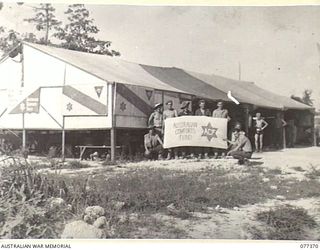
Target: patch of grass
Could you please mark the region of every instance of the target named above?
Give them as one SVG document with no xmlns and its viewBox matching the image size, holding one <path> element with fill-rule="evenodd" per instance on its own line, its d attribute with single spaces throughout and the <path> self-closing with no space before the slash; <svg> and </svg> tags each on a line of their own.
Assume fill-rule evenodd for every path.
<svg viewBox="0 0 320 250">
<path fill-rule="evenodd" d="M 60 168 L 71 169 L 79 169 L 93 167 L 89 165 L 89 164 L 81 162 L 82 161 L 76 160 L 72 160 L 74 161 L 66 162 L 68 163 Z"/>
<path fill-rule="evenodd" d="M 302 167 L 298 166 L 294 167 L 292 169 L 299 172 L 305 172 L 305 171 Z"/>
<path fill-rule="evenodd" d="M 80 208 L 86 205 L 92 205 L 99 204 L 106 208 L 108 207 L 111 201 L 125 202 L 124 210 L 134 212 L 153 212 L 166 211 L 166 207 L 170 204 L 173 203 L 177 209 L 184 209 L 188 212 L 203 211 L 206 207 L 219 205 L 226 208 L 260 202 L 267 198 L 270 198 L 273 193 L 269 186 L 262 182 L 261 177 L 249 174 L 242 177 L 222 175 L 220 170 L 212 169 L 206 172 L 190 172 L 174 171 L 166 169 L 141 169 L 134 171 L 129 171 L 124 174 L 117 173 L 107 179 L 102 175 L 95 175 L 94 177 L 82 176 L 64 177 L 68 187 L 70 198 L 76 207 Z"/>
<path fill-rule="evenodd" d="M 266 173 L 265 172 L 266 176 L 268 176 L 281 175 L 282 173 L 281 169 L 275 168 L 273 169 L 268 169 Z"/>
<path fill-rule="evenodd" d="M 316 179 L 320 177 L 320 168 L 317 167 L 312 165 L 311 167 L 311 171 L 305 174 L 305 176 L 311 179 Z"/>
<path fill-rule="evenodd" d="M 271 240 L 303 240 L 304 238 L 305 229 L 317 227 L 317 224 L 313 218 L 309 215 L 305 209 L 297 207 L 287 205 L 283 205 L 275 208 L 268 211 L 264 211 L 257 214 L 257 220 L 262 222 L 266 224 L 267 226 L 265 235 L 257 234 L 256 232 L 255 237 L 258 238 L 265 238 Z"/>
<path fill-rule="evenodd" d="M 277 195 L 281 195 L 285 196 L 287 200 L 293 200 L 302 198 L 319 197 L 320 195 L 320 182 L 316 180 L 313 179 L 309 180 L 304 180 L 300 181 L 296 179 L 287 179 L 280 181 L 276 182 L 276 186 L 277 184 L 279 188 L 277 191 Z"/>
<path fill-rule="evenodd" d="M 112 238 L 135 239 L 176 239 L 187 238 L 187 234 L 184 230 L 174 226 L 172 222 L 166 222 L 161 219 L 156 218 L 148 214 L 144 214 L 146 215 L 141 216 L 138 221 L 125 220 L 124 222 L 118 222 L 113 225 L 114 230 L 114 234 Z"/>
</svg>

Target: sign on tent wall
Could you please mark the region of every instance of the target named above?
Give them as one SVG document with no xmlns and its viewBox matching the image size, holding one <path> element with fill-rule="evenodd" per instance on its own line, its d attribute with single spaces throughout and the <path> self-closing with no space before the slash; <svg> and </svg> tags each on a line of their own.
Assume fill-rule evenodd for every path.
<svg viewBox="0 0 320 250">
<path fill-rule="evenodd" d="M 154 89 L 142 87 L 131 85 L 117 84 L 116 87 L 115 114 L 115 121 L 116 127 L 139 128 L 145 128 L 147 124 L 147 120 L 149 116 L 152 112 L 155 101 L 155 93 Z"/>
<path fill-rule="evenodd" d="M 149 88 L 141 87 L 131 85 L 117 84 L 116 91 L 115 114 L 119 116 L 142 117 L 146 118 L 150 115 L 153 110 L 153 108 L 155 101 L 155 91 Z"/>
<path fill-rule="evenodd" d="M 62 87 L 62 114 L 65 116 L 104 116 L 108 115 L 108 107 L 107 105 L 108 89 L 107 85 L 102 85 L 100 84 L 96 85 L 93 84 L 89 85 L 66 85 Z"/>
</svg>

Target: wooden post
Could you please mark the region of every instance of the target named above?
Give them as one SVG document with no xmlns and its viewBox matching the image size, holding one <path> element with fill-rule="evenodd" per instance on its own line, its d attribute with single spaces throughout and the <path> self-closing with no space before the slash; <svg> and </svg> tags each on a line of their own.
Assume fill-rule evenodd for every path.
<svg viewBox="0 0 320 250">
<path fill-rule="evenodd" d="M 111 114 L 112 124 L 110 132 L 110 136 L 111 154 L 111 161 L 114 162 L 116 158 L 116 129 L 115 104 L 116 85 L 115 83 L 112 83 L 111 88 L 112 89 L 111 94 Z"/>
<path fill-rule="evenodd" d="M 25 114 L 23 110 L 22 115 L 22 151 L 24 152 L 26 149 L 26 136 L 25 121 Z"/>
<path fill-rule="evenodd" d="M 62 125 L 62 137 L 61 152 L 62 162 L 66 161 L 65 160 L 65 116 L 63 116 Z"/>
<path fill-rule="evenodd" d="M 282 135 L 283 145 L 283 149 L 284 149 L 288 148 L 286 146 L 287 143 L 286 142 L 286 128 L 284 125 L 282 128 Z M 284 111 L 282 111 L 281 114 L 281 119 L 285 120 L 284 119 Z"/>
<path fill-rule="evenodd" d="M 20 46 L 21 46 L 21 87 L 24 87 L 24 79 L 25 81 L 24 76 L 24 50 L 23 48 L 24 46 L 22 42 Z"/>
<path fill-rule="evenodd" d="M 25 121 L 25 113 L 26 107 L 24 103 L 22 103 L 20 107 L 20 108 L 22 112 L 22 150 L 25 151 L 26 149 L 26 138 Z M 24 87 L 24 59 L 23 46 L 24 46 L 21 42 L 20 47 L 21 45 L 21 87 Z"/>
<path fill-rule="evenodd" d="M 317 146 L 316 130 L 315 127 L 315 111 L 313 111 L 312 114 L 312 120 L 311 118 L 312 126 L 311 130 L 312 132 L 312 146 Z"/>
<path fill-rule="evenodd" d="M 245 128 L 246 135 L 249 136 L 249 107 L 248 105 L 244 105 L 243 108 L 244 108 L 245 116 L 244 128 Z"/>
</svg>

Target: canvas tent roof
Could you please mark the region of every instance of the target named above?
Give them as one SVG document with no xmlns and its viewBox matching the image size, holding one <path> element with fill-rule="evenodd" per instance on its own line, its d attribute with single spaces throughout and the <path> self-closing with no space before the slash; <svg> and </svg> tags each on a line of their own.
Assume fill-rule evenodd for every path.
<svg viewBox="0 0 320 250">
<path fill-rule="evenodd" d="M 213 75 L 209 75 L 188 71 L 188 73 L 195 77 L 204 81 L 216 87 L 221 90 L 226 92 L 230 90 L 235 97 L 241 102 L 249 103 L 254 104 L 258 106 L 282 109 L 311 109 L 311 107 L 291 99 L 291 98 L 275 94 L 260 87 L 251 82 L 234 80 L 219 76 Z"/>
<path fill-rule="evenodd" d="M 206 98 L 214 100 L 223 100 L 228 101 L 227 92 L 232 90 L 232 95 L 236 97 L 240 102 L 252 104 L 263 107 L 279 109 L 311 109 L 311 107 L 295 101 L 287 97 L 278 95 L 259 87 L 251 82 L 239 81 L 214 75 L 209 75 L 187 71 L 177 68 L 161 67 L 138 64 L 115 58 L 102 55 L 81 52 L 37 44 L 25 43 L 26 45 L 50 55 L 72 65 L 105 81 L 129 84 L 163 90 L 191 94 L 202 98 Z"/>
</svg>

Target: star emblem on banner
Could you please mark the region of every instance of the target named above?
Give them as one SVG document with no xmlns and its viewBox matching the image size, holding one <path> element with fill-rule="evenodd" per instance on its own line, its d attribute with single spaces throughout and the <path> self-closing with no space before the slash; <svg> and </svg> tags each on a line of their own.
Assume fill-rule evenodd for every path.
<svg viewBox="0 0 320 250">
<path fill-rule="evenodd" d="M 73 108 L 71 103 L 70 102 L 66 105 L 66 109 L 70 112 Z"/>
<path fill-rule="evenodd" d="M 216 133 L 218 129 L 213 127 L 212 126 L 210 122 L 209 122 L 207 126 L 201 126 L 203 130 L 203 132 L 201 136 L 207 137 L 208 141 L 211 141 L 212 138 L 217 138 L 217 137 Z"/>
<path fill-rule="evenodd" d="M 120 104 L 120 109 L 123 113 L 124 110 L 126 110 L 126 103 L 122 102 Z"/>
</svg>

